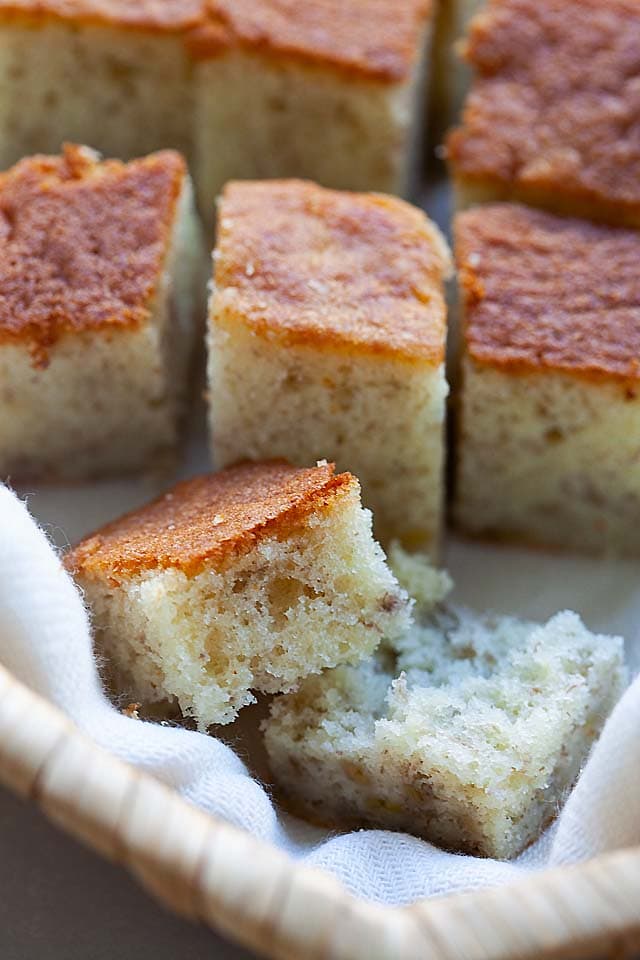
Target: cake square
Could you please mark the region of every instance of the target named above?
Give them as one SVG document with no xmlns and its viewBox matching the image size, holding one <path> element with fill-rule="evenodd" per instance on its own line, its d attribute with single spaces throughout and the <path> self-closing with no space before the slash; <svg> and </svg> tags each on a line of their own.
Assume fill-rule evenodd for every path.
<svg viewBox="0 0 640 960">
<path fill-rule="evenodd" d="M 468 210 L 455 220 L 456 249 L 463 310 L 463 362 L 457 452 L 455 514 L 458 524 L 468 532 L 547 545 L 637 555 L 640 503 L 640 236 L 636 231 L 563 218 L 517 205 L 499 204 Z"/>
<path fill-rule="evenodd" d="M 263 726 L 271 770 L 283 801 L 295 814 L 334 828 L 374 827 L 407 831 L 452 851 L 509 860 L 523 850 L 555 816 L 626 681 L 621 638 L 591 635 L 574 612 L 557 613 L 544 627 L 505 616 L 478 615 L 438 604 L 450 584 L 446 575 L 433 570 L 425 574 L 416 608 L 416 624 L 394 643 L 384 643 L 373 658 L 355 667 L 341 666 L 305 681 L 296 693 L 276 699 Z M 411 581 L 418 579 L 414 558 L 408 570 Z"/>
<path fill-rule="evenodd" d="M 0 476 L 14 480 L 86 478 L 145 467 L 156 468 L 174 448 L 178 438 L 178 418 L 186 388 L 187 368 L 193 342 L 196 280 L 201 269 L 198 229 L 185 162 L 176 152 L 162 152 L 126 165 L 116 161 L 103 162 L 88 148 L 67 145 L 62 156 L 27 158 L 0 177 Z"/>
<path fill-rule="evenodd" d="M 632 0 L 493 0 L 472 23 L 465 54 L 477 75 L 463 115 L 462 126 L 448 138 L 448 155 L 460 207 L 483 201 L 514 200 L 556 211 L 623 226 L 640 226 L 640 4 Z"/>
<path fill-rule="evenodd" d="M 108 155 L 128 159 L 167 146 L 184 152 L 193 167 L 198 196 L 210 224 L 215 197 L 229 178 L 303 176 L 334 186 L 408 193 L 419 167 L 432 19 L 432 0 L 397 0 L 392 6 L 381 0 L 169 0 L 133 3 L 127 0 L 0 0 L 0 169 L 33 152 L 57 152 L 63 139 L 90 143 Z"/>
<path fill-rule="evenodd" d="M 185 481 L 149 505 L 118 520 L 84 540 L 67 555 L 64 562 L 82 588 L 92 613 L 98 651 L 105 656 L 117 689 L 144 703 L 172 700 L 205 731 L 211 724 L 231 722 L 241 707 L 255 700 L 252 691 L 275 692 L 291 690 L 307 675 L 341 663 L 354 663 L 371 654 L 382 638 L 401 632 L 410 620 L 410 601 L 387 567 L 382 551 L 372 538 L 370 513 L 361 508 L 358 481 L 349 474 L 336 475 L 332 464 L 298 470 L 283 462 L 240 465 L 222 472 Z"/>
<path fill-rule="evenodd" d="M 441 519 L 444 415 L 447 390 L 444 368 L 446 312 L 442 279 L 449 269 L 448 250 L 436 227 L 418 210 L 395 198 L 331 191 L 303 181 L 232 182 L 225 188 L 219 211 L 214 290 L 210 306 L 209 385 L 213 461 L 220 467 L 245 458 L 283 457 L 301 466 L 325 457 L 356 473 L 362 484 L 364 504 L 373 510 L 376 536 L 384 542 L 396 537 L 409 546 L 436 547 Z"/>
<path fill-rule="evenodd" d="M 434 5 L 431 0 L 357 0 L 316 0 L 304 3 L 294 0 L 216 0 L 207 22 L 190 36 L 190 48 L 197 64 L 196 167 L 201 193 L 206 203 L 214 199 L 228 180 L 297 177 L 308 178 L 332 188 L 382 191 L 407 196 L 415 186 L 420 164 Z"/>
</svg>

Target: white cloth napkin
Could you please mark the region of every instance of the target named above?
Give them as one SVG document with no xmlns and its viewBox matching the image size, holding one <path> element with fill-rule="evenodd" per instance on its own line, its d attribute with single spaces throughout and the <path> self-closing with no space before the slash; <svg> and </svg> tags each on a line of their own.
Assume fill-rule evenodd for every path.
<svg viewBox="0 0 640 960">
<path fill-rule="evenodd" d="M 387 903 L 406 903 L 422 897 L 510 881 L 525 872 L 556 864 L 582 860 L 604 851 L 640 843 L 640 679 L 634 682 L 614 711 L 555 827 L 516 861 L 509 864 L 449 854 L 410 836 L 375 829 L 334 836 L 279 815 L 266 791 L 227 744 L 203 734 L 134 720 L 121 715 L 103 695 L 93 658 L 89 624 L 80 594 L 61 566 L 57 553 L 22 503 L 10 490 L 0 485 L 0 660 L 17 678 L 57 705 L 104 748 L 171 785 L 190 801 L 289 851 L 291 855 L 332 871 L 356 894 Z M 499 552 L 482 552 L 482 576 L 477 577 L 478 548 L 455 549 L 449 561 L 465 590 L 465 602 L 486 599 L 489 582 L 505 583 L 504 572 L 509 569 L 514 601 L 524 615 L 532 615 L 532 597 L 540 610 L 554 601 L 559 590 L 570 595 L 556 604 L 561 608 L 582 597 L 582 606 L 600 605 L 591 627 L 627 633 L 631 663 L 637 662 L 638 639 L 633 630 L 640 600 L 633 586 L 636 571 L 629 567 L 599 567 L 586 561 L 552 561 L 520 554 L 519 563 Z"/>
</svg>

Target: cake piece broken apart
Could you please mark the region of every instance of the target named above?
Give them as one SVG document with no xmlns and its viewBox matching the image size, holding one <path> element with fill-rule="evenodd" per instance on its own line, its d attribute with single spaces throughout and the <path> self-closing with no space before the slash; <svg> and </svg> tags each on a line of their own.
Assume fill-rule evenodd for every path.
<svg viewBox="0 0 640 960">
<path fill-rule="evenodd" d="M 455 512 L 458 525 L 472 534 L 587 551 L 639 555 L 640 510 L 640 237 L 636 231 L 563 218 L 517 205 L 495 203 L 458 214 L 455 229 L 463 318 L 462 388 L 459 403 Z"/>
<path fill-rule="evenodd" d="M 640 226 L 640 95 L 640 4 L 633 0 L 494 0 L 472 22 L 465 55 L 476 73 L 459 128 L 448 139 L 448 157 L 460 205 L 499 200 L 515 200 L 555 211 L 624 226 Z"/>
<path fill-rule="evenodd" d="M 350 474 L 335 474 L 332 464 L 301 470 L 275 462 L 239 465 L 226 471 L 185 481 L 149 505 L 118 520 L 84 540 L 66 555 L 65 563 L 83 589 L 93 617 L 99 654 L 105 657 L 116 688 L 140 702 L 173 701 L 204 730 L 212 724 L 232 721 L 241 707 L 254 701 L 253 691 L 275 692 L 292 690 L 306 675 L 342 663 L 354 663 L 371 654 L 382 639 L 400 633 L 410 620 L 410 602 L 387 566 L 381 549 L 372 538 L 370 513 L 361 507 L 358 481 Z"/>
<path fill-rule="evenodd" d="M 374 657 L 357 666 L 342 666 L 305 681 L 296 693 L 275 699 L 263 728 L 272 771 L 284 801 L 293 812 L 333 828 L 367 826 L 408 831 L 449 850 L 502 859 L 512 858 L 534 839 L 557 812 L 626 680 L 621 639 L 590 634 L 575 613 L 558 613 L 544 627 L 505 616 L 478 616 L 463 610 L 448 609 L 439 604 L 449 585 L 447 576 L 432 570 L 425 573 L 415 626 L 394 642 L 384 643 Z"/>
<path fill-rule="evenodd" d="M 198 304 L 203 259 L 189 176 L 182 156 L 169 150 L 127 163 L 103 161 L 88 148 L 68 145 L 61 156 L 27 158 L 0 176 L 0 477 L 18 481 L 86 478 L 156 467 L 173 453 L 179 437 L 179 420 L 187 389 L 187 376 L 194 340 Z"/>
<path fill-rule="evenodd" d="M 423 212 L 393 197 L 328 190 L 306 181 L 234 182 L 226 186 L 221 203 L 215 265 L 215 287 L 210 310 L 209 390 L 213 460 L 220 467 L 244 458 L 284 457 L 300 466 L 326 457 L 360 478 L 364 504 L 373 510 L 375 534 L 384 544 L 398 538 L 408 547 L 437 548 L 442 515 L 445 405 L 447 389 L 444 365 L 446 326 L 444 279 L 450 265 L 448 249 L 440 233 Z"/>
</svg>

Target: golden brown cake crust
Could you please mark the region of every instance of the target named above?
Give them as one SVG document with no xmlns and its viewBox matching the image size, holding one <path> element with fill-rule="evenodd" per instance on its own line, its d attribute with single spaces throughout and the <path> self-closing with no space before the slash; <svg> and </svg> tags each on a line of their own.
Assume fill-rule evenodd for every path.
<svg viewBox="0 0 640 960">
<path fill-rule="evenodd" d="M 160 30 L 180 31 L 200 25 L 207 10 L 207 0 L 0 0 L 0 17 L 5 19 L 25 17 L 34 18 L 54 17 L 71 21 L 103 23 Z"/>
<path fill-rule="evenodd" d="M 51 16 L 63 19 L 183 33 L 188 48 L 195 58 L 211 58 L 233 47 L 245 47 L 267 55 L 288 56 L 308 63 L 335 67 L 357 76 L 389 81 L 405 80 L 420 53 L 424 30 L 431 16 L 433 0 L 325 0 L 131 0 L 0 0 L 0 15 L 3 19 L 24 17 L 37 18 Z"/>
<path fill-rule="evenodd" d="M 515 370 L 553 370 L 592 377 L 636 381 L 640 379 L 640 235 L 637 231 L 598 225 L 575 219 L 566 219 L 512 203 L 482 206 L 457 215 L 454 225 L 459 281 L 465 308 L 465 343 L 469 356 L 477 363 Z"/>
<path fill-rule="evenodd" d="M 149 319 L 151 299 L 163 266 L 186 166 L 180 154 L 168 150 L 125 165 L 118 161 L 98 162 L 90 150 L 68 145 L 61 157 L 37 156 L 25 159 L 0 177 L 0 341 L 27 344 L 37 364 L 46 364 L 48 350 L 63 333 L 135 328 Z"/>
<path fill-rule="evenodd" d="M 391 81 L 405 80 L 421 51 L 423 33 L 432 11 L 433 0 L 332 0 L 211 0 L 206 24 L 191 36 L 191 47 L 195 56 L 211 57 L 233 46 L 247 47 L 265 54 L 285 55 L 310 63 L 335 66 L 354 74 Z"/>
<path fill-rule="evenodd" d="M 465 53 L 478 74 L 463 115 L 463 125 L 448 137 L 448 155 L 455 177 L 467 183 L 506 184 L 534 195 L 547 196 L 554 191 L 570 199 L 576 212 L 581 201 L 597 207 L 604 203 L 618 205 L 622 221 L 640 212 L 640 0 L 492 0 L 488 8 L 473 21 Z"/>
<path fill-rule="evenodd" d="M 208 564 L 220 569 L 231 559 L 249 551 L 263 537 L 283 537 L 293 530 L 311 513 L 321 510 L 341 492 L 359 487 L 357 480 L 347 472 L 335 476 L 333 464 L 307 468 L 294 468 L 282 460 L 262 463 L 244 463 L 215 474 L 198 477 L 181 483 L 148 505 L 117 520 L 88 537 L 65 556 L 65 567 L 75 575 L 86 577 L 107 577 L 117 583 L 120 577 L 127 577 L 147 570 L 173 568 L 192 576 Z"/>
<path fill-rule="evenodd" d="M 225 189 L 220 207 L 215 272 L 217 295 L 214 306 L 223 322 L 244 322 L 262 335 L 276 335 L 288 342 L 440 363 L 444 358 L 445 308 L 443 296 L 443 275 L 448 269 L 448 254 L 444 242 L 422 212 L 398 199 L 377 195 L 328 190 L 304 181 L 231 182 Z"/>
</svg>

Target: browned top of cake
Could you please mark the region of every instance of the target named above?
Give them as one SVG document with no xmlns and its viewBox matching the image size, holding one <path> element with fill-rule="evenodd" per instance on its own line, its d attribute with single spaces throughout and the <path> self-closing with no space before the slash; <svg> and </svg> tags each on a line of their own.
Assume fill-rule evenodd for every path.
<svg viewBox="0 0 640 960">
<path fill-rule="evenodd" d="M 286 55 L 309 62 L 335 66 L 353 73 L 388 80 L 404 80 L 421 50 L 423 30 L 432 9 L 432 0 L 335 0 L 211 0 L 206 24 L 192 36 L 192 50 L 196 56 L 212 56 L 231 46 L 238 45 L 256 49 L 266 54 Z"/>
<path fill-rule="evenodd" d="M 193 56 L 206 58 L 216 56 L 230 47 L 243 46 L 269 55 L 288 56 L 308 62 L 334 66 L 354 74 L 391 81 L 405 79 L 420 52 L 423 29 L 432 12 L 432 0 L 324 0 L 142 0 L 0 0 L 0 17 L 54 17 L 156 30 L 182 32 Z"/>
<path fill-rule="evenodd" d="M 468 352 L 476 362 L 504 368 L 528 370 L 555 370 L 595 377 L 612 377 L 625 380 L 640 380 L 640 234 L 636 231 L 598 225 L 575 219 L 565 219 L 517 205 L 498 204 L 479 207 L 457 215 L 455 222 L 456 251 L 461 289 L 465 304 L 465 339 Z"/>
<path fill-rule="evenodd" d="M 200 25 L 206 13 L 209 0 L 0 0 L 0 15 L 4 18 L 28 16 L 38 18 L 50 16 L 68 20 L 105 23 L 161 30 L 180 31 Z"/>
<path fill-rule="evenodd" d="M 640 205 L 640 0 L 495 0 L 472 23 L 465 55 L 479 73 L 464 111 L 462 127 L 448 138 L 448 153 L 456 175 L 471 179 L 507 182 L 540 191 L 559 190 L 592 201 L 612 201 L 631 208 Z"/>
<path fill-rule="evenodd" d="M 165 258 L 177 200 L 186 170 L 182 156 L 168 150 L 125 165 L 118 161 L 99 162 L 87 149 L 68 145 L 61 157 L 36 156 L 22 161 L 0 177 L 0 343 L 10 341 L 28 344 L 37 363 L 46 363 L 48 348 L 64 333 L 139 326 L 149 318 L 150 300 Z"/>
<path fill-rule="evenodd" d="M 147 570 L 174 568 L 193 576 L 207 564 L 220 568 L 231 558 L 250 551 L 261 538 L 285 536 L 311 513 L 322 509 L 341 491 L 358 488 L 358 481 L 348 473 L 335 475 L 333 464 L 307 468 L 294 468 L 282 460 L 263 463 L 245 463 L 218 473 L 199 477 L 183 482 L 150 504 L 111 523 L 87 538 L 67 554 L 64 565 L 73 573 L 85 577 L 107 577 L 115 580 Z"/>
<path fill-rule="evenodd" d="M 443 274 L 448 268 L 448 251 L 439 233 L 422 212 L 395 198 L 327 190 L 308 182 L 292 181 L 236 182 L 226 186 L 220 208 L 215 270 L 216 292 L 214 310 L 220 319 L 245 322 L 260 334 L 277 335 L 291 343 L 311 344 L 440 363 L 444 353 L 445 317 Z"/>
</svg>

